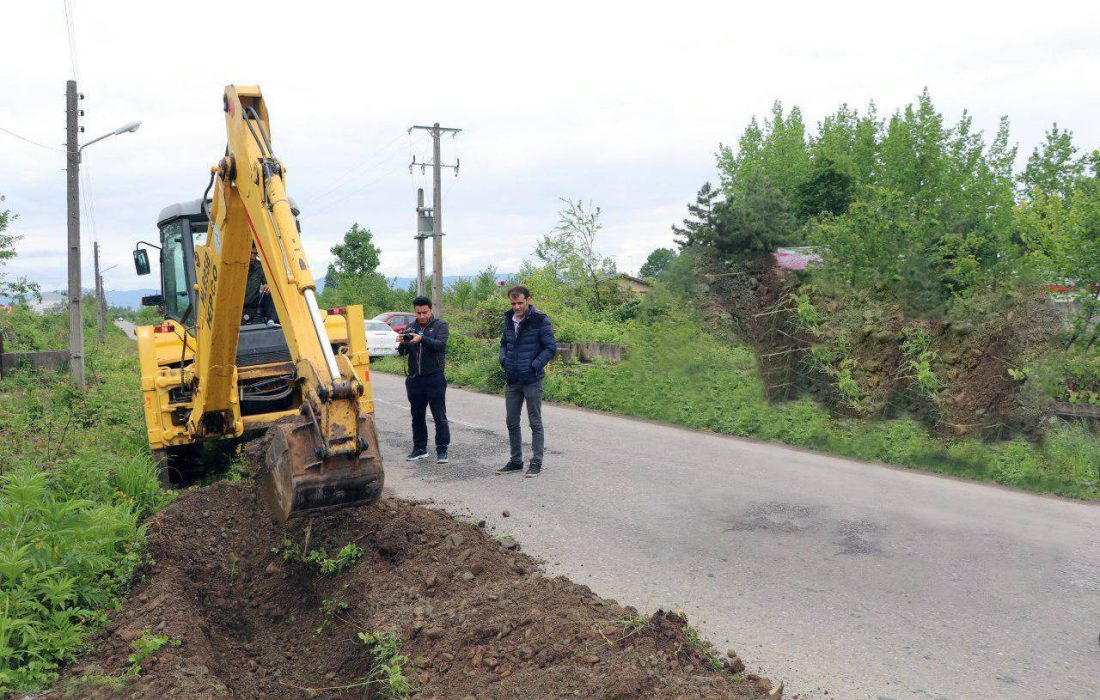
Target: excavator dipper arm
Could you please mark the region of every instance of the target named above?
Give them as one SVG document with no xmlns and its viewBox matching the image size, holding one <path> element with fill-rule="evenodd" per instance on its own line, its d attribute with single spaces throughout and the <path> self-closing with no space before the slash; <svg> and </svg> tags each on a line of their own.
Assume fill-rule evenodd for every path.
<svg viewBox="0 0 1100 700">
<path fill-rule="evenodd" d="M 227 152 L 214 169 L 207 244 L 196 251 L 198 306 L 195 322 L 198 347 L 190 378 L 194 389 L 194 404 L 188 422 L 189 433 L 200 437 L 242 433 L 238 411 L 231 410 L 238 399 L 235 360 L 251 250 L 256 249 L 290 353 L 301 398 L 298 415 L 273 426 L 265 465 L 258 477 L 260 493 L 279 520 L 309 510 L 375 502 L 381 492 L 383 476 L 373 420 L 363 393 L 368 390 L 366 368 L 358 369 L 351 359 L 366 356 L 361 307 L 347 307 L 348 339 L 347 352 L 335 353 L 329 340 L 285 184 L 285 168 L 272 151 L 267 109 L 258 86 L 230 86 L 225 89 L 223 104 L 227 133 Z"/>
</svg>

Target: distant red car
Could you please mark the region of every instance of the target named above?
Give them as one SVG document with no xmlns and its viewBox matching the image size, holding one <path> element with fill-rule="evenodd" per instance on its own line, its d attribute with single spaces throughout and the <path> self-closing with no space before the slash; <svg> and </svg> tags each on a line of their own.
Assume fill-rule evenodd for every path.
<svg viewBox="0 0 1100 700">
<path fill-rule="evenodd" d="M 408 312 L 384 312 L 371 319 L 371 320 L 384 322 L 392 328 L 395 332 L 400 333 L 408 326 L 415 323 L 415 314 Z"/>
</svg>

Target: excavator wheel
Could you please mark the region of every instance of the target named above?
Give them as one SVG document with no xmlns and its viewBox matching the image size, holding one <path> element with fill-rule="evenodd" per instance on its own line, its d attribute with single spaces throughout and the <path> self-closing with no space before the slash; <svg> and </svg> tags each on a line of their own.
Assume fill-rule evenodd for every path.
<svg viewBox="0 0 1100 700">
<path fill-rule="evenodd" d="M 383 488 L 384 474 L 372 415 L 362 415 L 359 420 L 359 439 L 365 441 L 366 449 L 356 454 L 321 456 L 315 427 L 310 421 L 304 420 L 277 424 L 269 428 L 269 444 L 265 454 L 265 461 L 256 481 L 259 496 L 267 505 L 275 520 L 281 522 L 300 513 L 370 504 L 377 502 Z"/>
<path fill-rule="evenodd" d="M 160 483 L 163 488 L 170 488 L 177 484 L 184 484 L 191 477 L 202 473 L 202 446 L 198 444 L 188 444 L 152 450 L 153 460 L 158 470 Z"/>
</svg>

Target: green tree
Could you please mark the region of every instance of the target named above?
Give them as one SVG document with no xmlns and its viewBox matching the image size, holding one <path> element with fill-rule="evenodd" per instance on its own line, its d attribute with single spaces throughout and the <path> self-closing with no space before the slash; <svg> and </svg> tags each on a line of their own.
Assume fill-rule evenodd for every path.
<svg viewBox="0 0 1100 700">
<path fill-rule="evenodd" d="M 677 256 L 676 252 L 668 248 L 659 248 L 650 253 L 646 261 L 640 269 L 639 273 L 642 278 L 652 278 L 656 277 L 667 268 L 669 264 L 673 262 Z"/>
<path fill-rule="evenodd" d="M 7 262 L 16 256 L 15 243 L 21 240 L 22 236 L 6 233 L 9 225 L 19 216 L 7 209 L 0 209 L 0 295 L 25 302 L 29 295 L 41 300 L 38 283 L 29 282 L 24 276 L 9 281 L 3 269 Z M 0 194 L 0 205 L 6 199 Z"/>
<path fill-rule="evenodd" d="M 1066 130 L 1060 130 L 1056 122 L 1049 131 L 1045 132 L 1044 142 L 1033 150 L 1021 178 L 1021 183 L 1025 191 L 1038 191 L 1066 196 L 1070 195 L 1078 181 L 1085 172 L 1085 160 L 1076 158 L 1078 149 L 1073 143 L 1073 132 Z"/>
<path fill-rule="evenodd" d="M 713 188 L 707 181 L 699 190 L 695 202 L 688 205 L 689 217 L 684 220 L 682 226 L 673 225 L 672 230 L 677 235 L 676 242 L 682 249 L 694 246 L 699 246 L 713 239 L 718 225 L 718 207 L 721 202 L 718 191 Z"/>
<path fill-rule="evenodd" d="M 846 211 L 855 193 L 854 177 L 830 157 L 821 157 L 814 160 L 810 177 L 798 185 L 796 192 L 796 199 L 799 218 L 804 221 L 814 217 L 825 215 L 840 215 Z"/>
<path fill-rule="evenodd" d="M 377 271 L 380 260 L 380 250 L 373 242 L 373 233 L 354 222 L 345 235 L 342 243 L 332 247 L 331 251 L 335 257 L 327 270 L 324 291 L 321 296 L 322 303 L 328 306 L 340 306 L 350 304 L 362 304 L 367 317 L 381 311 L 391 310 L 394 304 L 400 302 L 403 295 L 392 288 L 390 282 Z"/>
<path fill-rule="evenodd" d="M 786 197 L 779 188 L 765 182 L 758 187 L 724 202 L 719 209 L 718 224 L 714 238 L 707 243 L 726 263 L 757 269 L 767 265 L 768 257 L 780 246 L 794 242 L 797 224 Z"/>
<path fill-rule="evenodd" d="M 331 252 L 336 258 L 328 267 L 326 278 L 332 277 L 351 276 L 355 277 L 375 273 L 380 263 L 380 250 L 373 242 L 373 235 L 370 229 L 362 228 L 357 223 L 353 223 L 350 229 L 345 233 L 343 242 L 332 247 Z"/>
<path fill-rule="evenodd" d="M 592 304 L 599 307 L 614 303 L 616 284 L 614 280 L 617 270 L 613 259 L 600 253 L 596 246 L 596 239 L 602 228 L 600 207 L 562 197 L 561 202 L 566 206 L 559 212 L 559 224 L 536 245 L 535 256 L 563 282 L 586 295 Z"/>
</svg>

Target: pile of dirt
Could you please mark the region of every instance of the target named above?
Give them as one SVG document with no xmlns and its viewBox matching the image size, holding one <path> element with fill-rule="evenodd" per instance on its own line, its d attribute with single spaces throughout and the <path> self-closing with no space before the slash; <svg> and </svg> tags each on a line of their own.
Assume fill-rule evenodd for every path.
<svg viewBox="0 0 1100 700">
<path fill-rule="evenodd" d="M 149 523 L 148 551 L 152 559 L 139 583 L 93 645 L 93 651 L 72 668 L 50 697 L 217 698 L 315 697 L 384 698 L 382 683 L 362 685 L 377 667 L 359 632 L 394 632 L 407 659 L 403 670 L 418 698 L 750 698 L 782 696 L 782 688 L 744 672 L 737 655 L 716 655 L 677 614 L 659 612 L 647 618 L 564 578 L 546 579 L 515 542 L 491 538 L 481 526 L 460 521 L 444 512 L 397 499 L 384 499 L 373 506 L 295 520 L 285 526 L 273 525 L 248 482 L 222 482 L 185 492 Z M 363 556 L 346 568 L 327 574 L 295 553 L 323 549 L 330 561 L 349 543 L 359 548 Z M 126 674 L 133 643 L 145 635 L 180 640 L 160 647 L 119 689 L 117 678 Z"/>
</svg>

